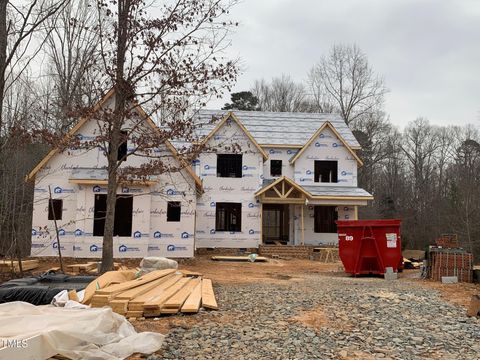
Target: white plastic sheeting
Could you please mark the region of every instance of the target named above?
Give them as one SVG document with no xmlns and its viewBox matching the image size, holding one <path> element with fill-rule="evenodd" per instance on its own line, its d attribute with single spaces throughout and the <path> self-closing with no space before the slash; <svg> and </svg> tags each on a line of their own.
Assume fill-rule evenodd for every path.
<svg viewBox="0 0 480 360">
<path fill-rule="evenodd" d="M 163 257 L 146 257 L 142 259 L 140 263 L 140 267 L 142 272 L 147 273 L 155 270 L 172 269 L 178 269 L 178 265 L 177 261 Z"/>
<path fill-rule="evenodd" d="M 165 337 L 161 334 L 149 332 L 137 333 L 132 325 L 122 316 L 115 313 L 109 308 L 76 309 L 72 308 L 58 308 L 50 305 L 42 306 L 35 306 L 24 302 L 0 303 L 0 338 L 6 347 L 0 350 L 0 359 L 40 359 L 57 354 L 73 359 L 83 359 L 87 360 L 100 359 L 112 360 L 117 359 L 123 359 L 134 353 L 142 353 L 149 354 L 159 350 Z"/>
</svg>

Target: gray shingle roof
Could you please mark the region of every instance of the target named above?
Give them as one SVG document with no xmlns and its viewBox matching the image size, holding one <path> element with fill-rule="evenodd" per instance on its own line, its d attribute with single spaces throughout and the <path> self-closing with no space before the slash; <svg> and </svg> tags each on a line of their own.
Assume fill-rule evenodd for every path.
<svg viewBox="0 0 480 360">
<path fill-rule="evenodd" d="M 300 185 L 301 187 L 314 196 L 344 196 L 349 197 L 347 196 L 366 197 L 372 197 L 372 195 L 365 190 L 361 188 L 357 187 L 341 186 L 304 186 Z"/>
<path fill-rule="evenodd" d="M 260 145 L 272 144 L 279 145 L 292 145 L 303 146 L 318 129 L 322 126 L 324 122 L 329 121 L 349 145 L 354 148 L 359 148 L 360 146 L 353 134 L 341 117 L 335 114 L 307 113 L 275 112 L 253 111 L 241 111 L 233 110 L 233 112 Z M 224 110 L 200 110 L 198 117 L 198 121 L 201 126 L 197 131 L 199 137 L 205 136 L 214 128 L 215 124 L 208 124 L 212 121 L 212 116 L 220 120 L 228 111 Z"/>
</svg>

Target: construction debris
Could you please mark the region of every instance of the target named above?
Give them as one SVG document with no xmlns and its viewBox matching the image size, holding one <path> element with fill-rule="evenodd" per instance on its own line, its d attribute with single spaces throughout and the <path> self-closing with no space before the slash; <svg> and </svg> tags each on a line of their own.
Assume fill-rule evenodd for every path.
<svg viewBox="0 0 480 360">
<path fill-rule="evenodd" d="M 10 271 L 19 272 L 20 270 L 20 265 L 18 261 L 4 260 L 0 260 L 0 272 L 5 272 Z M 23 272 L 24 271 L 26 271 L 38 268 L 39 266 L 39 261 L 37 260 L 22 260 L 21 263 Z"/>
<path fill-rule="evenodd" d="M 252 261 L 252 257 L 250 256 L 212 256 L 211 259 L 217 261 L 234 261 L 253 262 L 258 262 L 256 261 L 265 262 L 269 260 L 265 257 L 257 256 Z"/>
<path fill-rule="evenodd" d="M 217 304 L 210 279 L 202 279 L 201 274 L 186 271 L 183 273 L 174 269 L 165 269 L 152 271 L 137 278 L 117 283 L 112 283 L 103 287 L 98 287 L 99 281 L 105 282 L 107 273 L 88 286 L 86 290 L 84 303 L 89 303 L 93 307 L 109 306 L 116 313 L 130 317 L 155 317 L 162 314 L 191 313 L 197 313 L 202 306 L 209 309 L 219 309 Z M 96 289 L 90 299 L 86 298 L 91 294 L 92 286 Z M 115 272 L 110 272 L 109 278 L 115 277 Z"/>
</svg>

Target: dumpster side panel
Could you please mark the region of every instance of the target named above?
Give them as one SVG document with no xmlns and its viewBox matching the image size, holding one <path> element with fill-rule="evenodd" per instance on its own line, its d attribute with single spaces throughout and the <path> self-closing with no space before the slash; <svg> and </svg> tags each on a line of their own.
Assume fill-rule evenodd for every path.
<svg viewBox="0 0 480 360">
<path fill-rule="evenodd" d="M 339 241 L 339 254 L 346 272 L 354 275 L 365 274 L 385 274 L 385 267 L 392 267 L 395 272 L 397 272 L 402 263 L 400 228 L 400 220 L 353 220 L 345 221 L 339 220 L 337 222 Z"/>
</svg>

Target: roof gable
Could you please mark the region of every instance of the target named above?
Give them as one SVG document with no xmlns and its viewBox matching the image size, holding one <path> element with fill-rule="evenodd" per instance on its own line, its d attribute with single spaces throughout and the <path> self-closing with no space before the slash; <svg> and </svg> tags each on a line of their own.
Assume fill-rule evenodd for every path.
<svg viewBox="0 0 480 360">
<path fill-rule="evenodd" d="M 219 123 L 205 136 L 201 142 L 202 145 L 206 144 L 225 124 L 229 119 L 233 120 L 240 128 L 261 154 L 264 160 L 268 159 L 268 155 L 262 147 L 258 143 L 248 130 L 237 117 L 233 112 L 229 112 L 223 116 Z"/>
<path fill-rule="evenodd" d="M 194 180 L 198 188 L 202 190 L 202 181 L 195 173 L 192 168 L 181 159 L 177 151 L 168 139 L 165 143 L 166 147 L 172 154 L 184 167 L 184 168 Z M 38 172 L 59 152 L 59 148 L 57 147 L 51 150 L 32 170 L 25 178 L 26 181 L 33 179 Z M 72 138 L 88 121 L 93 120 L 92 116 L 86 116 L 81 118 L 76 124 L 64 137 L 67 140 Z M 139 104 L 135 104 L 135 109 L 137 112 L 147 123 L 154 131 L 159 131 L 157 126 Z M 92 115 L 109 101 L 115 93 L 115 90 L 113 88 L 108 91 L 104 97 L 98 101 L 92 109 Z"/>
<path fill-rule="evenodd" d="M 338 132 L 332 124 L 328 120 L 318 129 L 304 145 L 292 158 L 290 161 L 290 164 L 293 164 L 305 151 L 308 147 L 310 147 L 317 137 L 319 137 L 322 132 L 326 129 L 330 129 L 341 142 L 344 146 L 358 162 L 361 167 L 363 163 L 356 153 Z"/>
</svg>

